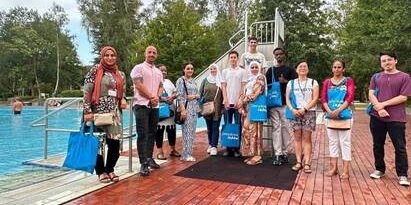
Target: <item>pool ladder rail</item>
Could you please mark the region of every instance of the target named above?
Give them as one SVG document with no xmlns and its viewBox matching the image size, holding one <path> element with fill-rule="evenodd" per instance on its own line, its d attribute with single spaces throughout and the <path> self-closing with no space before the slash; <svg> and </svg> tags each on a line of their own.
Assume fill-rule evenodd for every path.
<svg viewBox="0 0 411 205">
<path fill-rule="evenodd" d="M 83 102 L 83 98 L 77 97 L 78 98 L 68 97 L 54 97 L 45 99 L 44 108 L 44 115 L 37 119 L 32 121 L 31 124 L 32 127 L 44 127 L 44 151 L 43 158 L 46 160 L 48 157 L 48 136 L 49 132 L 74 132 L 79 130 L 59 128 L 49 128 L 49 117 L 66 109 L 74 106 L 79 108 L 82 102 Z M 123 152 L 123 141 L 128 139 L 128 160 L 129 162 L 128 167 L 128 171 L 132 173 L 132 141 L 136 134 L 133 134 L 133 122 L 133 116 L 132 101 L 133 101 L 132 97 L 126 97 L 129 104 L 129 126 L 125 128 L 123 127 L 121 134 L 121 149 Z M 55 102 L 60 101 L 64 102 L 63 104 L 53 111 L 49 112 L 49 109 L 51 102 Z M 123 122 L 123 118 L 121 118 L 121 122 Z M 98 134 L 103 134 L 102 132 Z"/>
</svg>

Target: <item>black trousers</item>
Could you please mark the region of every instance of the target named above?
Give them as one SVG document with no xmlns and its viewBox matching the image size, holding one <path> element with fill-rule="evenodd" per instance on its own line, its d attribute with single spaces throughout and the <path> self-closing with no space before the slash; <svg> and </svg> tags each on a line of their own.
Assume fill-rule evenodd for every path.
<svg viewBox="0 0 411 205">
<path fill-rule="evenodd" d="M 158 148 L 162 148 L 163 144 L 164 132 L 165 130 L 167 133 L 169 146 L 175 146 L 176 140 L 176 126 L 174 125 L 169 125 L 167 126 L 157 126 L 156 137 L 156 147 Z"/>
<path fill-rule="evenodd" d="M 114 168 L 119 158 L 120 154 L 119 152 L 120 148 L 120 141 L 118 140 L 106 138 L 106 143 L 108 147 L 106 164 L 104 167 L 104 160 L 102 155 L 98 154 L 97 156 L 96 167 L 95 165 L 96 174 L 99 175 L 103 173 L 110 173 L 114 171 Z"/>
<path fill-rule="evenodd" d="M 371 116 L 370 121 L 370 128 L 373 138 L 373 149 L 375 161 L 375 165 L 376 169 L 384 173 L 386 169 L 384 158 L 384 145 L 386 138 L 387 133 L 389 134 L 395 150 L 395 162 L 396 172 L 398 176 L 407 176 L 408 167 L 408 163 L 406 147 L 405 130 L 405 122 L 384 122 L 373 116 Z"/>
<path fill-rule="evenodd" d="M 152 158 L 153 151 L 156 132 L 156 128 L 158 123 L 159 117 L 158 109 L 154 108 L 149 108 L 145 106 L 135 105 L 133 108 L 136 120 L 137 140 L 137 146 L 140 163 L 143 164 L 147 163 L 148 159 Z"/>
</svg>

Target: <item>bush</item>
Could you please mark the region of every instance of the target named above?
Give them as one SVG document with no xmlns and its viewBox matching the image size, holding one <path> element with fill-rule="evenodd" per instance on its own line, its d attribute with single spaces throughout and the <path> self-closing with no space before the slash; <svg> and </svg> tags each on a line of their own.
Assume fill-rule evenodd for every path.
<svg viewBox="0 0 411 205">
<path fill-rule="evenodd" d="M 59 97 L 82 97 L 83 95 L 83 91 L 81 90 L 63 90 L 59 95 Z"/>
</svg>

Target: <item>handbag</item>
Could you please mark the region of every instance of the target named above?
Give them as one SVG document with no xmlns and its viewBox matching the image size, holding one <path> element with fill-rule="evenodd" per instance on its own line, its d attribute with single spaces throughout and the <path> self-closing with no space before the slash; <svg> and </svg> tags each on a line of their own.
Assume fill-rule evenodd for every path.
<svg viewBox="0 0 411 205">
<path fill-rule="evenodd" d="M 240 132 L 241 132 L 239 124 L 225 124 L 222 126 L 221 135 L 221 145 L 225 147 L 236 148 L 240 147 Z"/>
<path fill-rule="evenodd" d="M 89 133 L 84 133 L 85 123 L 83 121 L 79 132 L 71 132 L 69 138 L 67 154 L 63 164 L 63 166 L 71 169 L 80 170 L 88 172 L 92 174 L 94 170 L 96 163 L 99 146 L 99 139 L 93 135 L 94 123 L 91 123 Z"/>
<path fill-rule="evenodd" d="M 328 89 L 327 93 L 328 101 L 327 103 L 330 109 L 333 111 L 339 108 L 344 102 L 345 97 L 347 93 L 346 84 L 347 82 L 347 78 L 344 78 L 342 82 L 340 84 Z M 352 117 L 352 110 L 348 107 L 346 108 L 340 112 L 338 117 L 341 119 L 351 119 Z M 326 117 L 326 118 L 330 118 L 329 114 L 327 112 Z M 343 86 L 341 85 L 345 85 L 346 86 Z"/>
<path fill-rule="evenodd" d="M 110 112 L 112 113 L 96 113 L 92 116 L 95 118 L 93 119 L 95 127 L 96 126 L 100 126 L 113 125 L 114 123 L 115 117 L 114 113 Z"/>
<path fill-rule="evenodd" d="M 378 75 L 378 73 L 377 73 L 375 74 L 374 74 L 372 78 L 373 78 L 374 83 L 375 87 L 374 92 L 374 96 L 377 97 L 379 92 L 379 88 L 377 86 L 376 82 Z M 372 106 L 371 102 L 369 102 L 366 109 L 366 113 L 369 115 L 370 115 L 373 109 L 373 104 Z"/>
<path fill-rule="evenodd" d="M 213 100 L 214 101 L 207 102 L 202 104 L 201 110 L 201 114 L 202 116 L 206 116 L 213 115 L 215 112 L 215 101 L 217 96 L 220 89 L 217 86 L 217 91 Z"/>
<path fill-rule="evenodd" d="M 169 106 L 166 102 L 160 102 L 159 105 L 159 117 L 160 121 L 162 119 L 169 118 L 171 116 L 171 112 Z"/>
<path fill-rule="evenodd" d="M 181 117 L 181 108 L 180 108 L 178 100 L 176 102 L 176 111 L 174 117 L 174 121 L 175 123 L 180 125 L 184 123 L 185 120 L 182 120 Z M 185 81 L 182 77 L 184 87 L 185 89 L 186 94 L 188 97 L 188 92 Z M 185 105 L 184 107 L 187 108 L 188 100 L 186 100 Z"/>
<path fill-rule="evenodd" d="M 294 80 L 292 80 L 291 83 L 291 88 L 290 97 L 289 95 L 290 99 L 291 105 L 294 110 L 297 106 L 294 91 Z M 295 117 L 290 108 L 287 106 L 285 109 L 285 115 L 288 120 L 294 120 L 295 118 Z"/>
<path fill-rule="evenodd" d="M 347 130 L 351 129 L 351 121 L 350 119 L 340 120 L 331 119 L 327 119 L 327 128 L 331 129 L 340 130 Z"/>
<path fill-rule="evenodd" d="M 273 75 L 274 66 L 271 71 L 271 76 L 272 80 L 271 87 L 268 91 L 267 94 L 267 106 L 270 107 L 281 107 L 282 105 L 282 98 L 280 84 L 278 81 L 275 81 L 274 74 Z"/>
<path fill-rule="evenodd" d="M 253 101 L 249 102 L 248 109 L 249 107 L 249 118 L 250 122 L 265 122 L 268 120 L 267 111 L 267 99 L 265 94 L 261 94 Z"/>
</svg>

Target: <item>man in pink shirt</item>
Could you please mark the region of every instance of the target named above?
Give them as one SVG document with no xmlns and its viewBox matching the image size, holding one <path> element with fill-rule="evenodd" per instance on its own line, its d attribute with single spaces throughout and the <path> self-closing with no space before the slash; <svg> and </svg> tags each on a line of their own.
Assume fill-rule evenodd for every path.
<svg viewBox="0 0 411 205">
<path fill-rule="evenodd" d="M 133 68 L 130 75 L 133 81 L 134 91 L 133 108 L 136 119 L 136 128 L 138 137 L 137 140 L 137 146 L 140 163 L 141 164 L 140 171 L 140 176 L 148 176 L 150 172 L 148 168 L 159 169 L 160 167 L 152 158 L 157 124 L 159 119 L 158 117 L 159 97 L 163 91 L 163 78 L 162 73 L 159 69 L 155 67 L 154 63 L 157 57 L 157 49 L 153 46 L 148 46 L 145 51 L 145 62 L 137 65 Z"/>
</svg>

